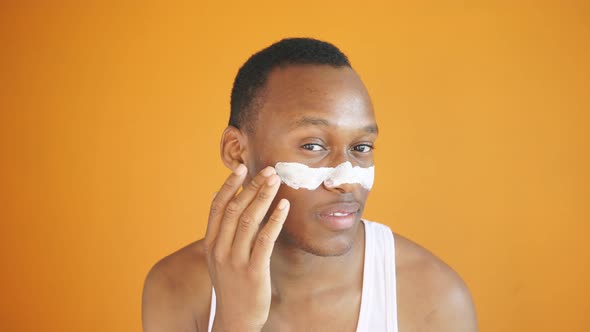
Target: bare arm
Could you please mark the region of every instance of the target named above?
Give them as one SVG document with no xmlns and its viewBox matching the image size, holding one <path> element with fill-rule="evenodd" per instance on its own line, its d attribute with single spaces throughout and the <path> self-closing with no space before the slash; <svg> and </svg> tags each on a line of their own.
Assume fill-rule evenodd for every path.
<svg viewBox="0 0 590 332">
<path fill-rule="evenodd" d="M 182 293 L 178 289 L 180 288 L 176 281 L 169 277 L 161 261 L 153 267 L 148 274 L 144 286 L 142 300 L 142 323 L 144 332 L 162 332 L 177 331 L 196 332 L 197 328 L 193 318 L 193 314 L 189 306 L 185 305 Z"/>
<path fill-rule="evenodd" d="M 430 314 L 425 318 L 429 322 L 428 327 L 428 331 L 447 332 L 477 332 L 478 330 L 475 308 L 470 294 L 468 289 L 462 280 L 457 275 L 457 279 L 453 281 L 444 292 L 438 304 Z"/>
<path fill-rule="evenodd" d="M 395 234 L 396 242 L 396 271 L 398 287 L 398 322 L 400 331 L 416 332 L 474 332 L 478 330 L 475 308 L 468 288 L 463 280 L 451 267 L 427 250 L 405 237 Z"/>
</svg>

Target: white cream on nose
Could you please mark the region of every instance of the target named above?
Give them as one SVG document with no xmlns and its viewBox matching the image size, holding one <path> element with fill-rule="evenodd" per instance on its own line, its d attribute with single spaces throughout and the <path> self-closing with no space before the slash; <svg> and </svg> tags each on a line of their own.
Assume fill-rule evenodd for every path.
<svg viewBox="0 0 590 332">
<path fill-rule="evenodd" d="M 368 190 L 372 188 L 374 180 L 374 166 L 366 168 L 355 166 L 353 167 L 351 163 L 347 161 L 335 167 L 329 167 L 311 168 L 304 164 L 292 162 L 278 162 L 275 166 L 276 171 L 283 183 L 295 189 L 304 188 L 310 190 L 315 190 L 323 183 L 328 187 L 334 187 L 343 184 L 353 184 L 358 183 L 364 188 Z"/>
</svg>

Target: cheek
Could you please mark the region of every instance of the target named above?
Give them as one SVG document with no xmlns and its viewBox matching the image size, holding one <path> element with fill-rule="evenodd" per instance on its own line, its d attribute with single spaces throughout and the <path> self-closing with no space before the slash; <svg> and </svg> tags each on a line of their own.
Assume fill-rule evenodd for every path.
<svg viewBox="0 0 590 332">
<path fill-rule="evenodd" d="M 304 195 L 302 195 L 301 190 L 296 190 L 289 187 L 283 183 L 281 183 L 279 190 L 275 199 L 277 201 L 282 198 L 284 198 L 290 201 L 293 208 L 293 204 L 299 204 L 305 200 Z"/>
<path fill-rule="evenodd" d="M 278 202 L 282 198 L 289 200 L 291 206 L 290 209 L 289 216 L 296 216 L 300 217 L 304 215 L 308 215 L 312 209 L 314 202 L 318 202 L 318 199 L 314 198 L 316 196 L 313 191 L 302 189 L 296 190 L 289 187 L 282 183 L 281 186 L 274 201 Z"/>
</svg>

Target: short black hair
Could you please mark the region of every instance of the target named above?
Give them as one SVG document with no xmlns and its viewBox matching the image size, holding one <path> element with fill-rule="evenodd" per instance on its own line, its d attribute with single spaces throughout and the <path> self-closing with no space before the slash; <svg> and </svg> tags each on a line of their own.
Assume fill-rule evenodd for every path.
<svg viewBox="0 0 590 332">
<path fill-rule="evenodd" d="M 260 96 L 260 92 L 264 87 L 270 72 L 274 68 L 293 64 L 328 65 L 335 67 L 352 67 L 346 55 L 340 51 L 337 47 L 330 43 L 311 38 L 286 38 L 275 43 L 251 56 L 242 66 L 239 70 L 234 81 L 231 93 L 231 111 L 229 125 L 252 132 L 257 113 L 257 107 L 259 103 L 256 99 Z"/>
</svg>

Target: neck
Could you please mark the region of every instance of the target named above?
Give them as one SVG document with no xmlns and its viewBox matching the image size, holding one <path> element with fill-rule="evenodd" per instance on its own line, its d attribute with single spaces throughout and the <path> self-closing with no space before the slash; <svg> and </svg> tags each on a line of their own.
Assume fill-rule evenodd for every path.
<svg viewBox="0 0 590 332">
<path fill-rule="evenodd" d="M 290 244 L 278 241 L 274 249 L 270 264 L 273 299 L 282 302 L 312 297 L 328 292 L 350 289 L 355 289 L 362 286 L 364 259 L 365 235 L 364 224 L 361 222 L 356 232 L 352 246 L 347 252 L 339 256 L 329 256 L 325 257 L 312 254 Z"/>
</svg>

